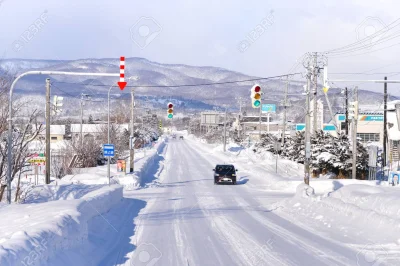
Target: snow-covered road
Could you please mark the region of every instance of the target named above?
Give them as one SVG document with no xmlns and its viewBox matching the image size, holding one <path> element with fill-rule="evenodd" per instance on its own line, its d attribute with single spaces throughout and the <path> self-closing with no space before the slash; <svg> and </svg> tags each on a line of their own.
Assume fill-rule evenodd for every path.
<svg viewBox="0 0 400 266">
<path fill-rule="evenodd" d="M 159 183 L 155 186 L 135 192 L 125 196 L 139 198 L 148 203 L 135 220 L 135 234 L 132 239 L 135 250 L 129 257 L 128 265 L 206 265 L 372 265 L 357 259 L 357 251 L 314 232 L 308 231 L 274 213 L 275 202 L 292 195 L 274 192 L 262 192 L 253 188 L 258 184 L 247 185 L 252 182 L 253 176 L 240 174 L 240 180 L 236 186 L 220 185 L 214 186 L 212 176 L 215 163 L 223 163 L 223 159 L 210 154 L 205 154 L 196 148 L 197 143 L 191 140 L 170 140 L 165 154 L 164 168 L 161 173 Z M 253 178 L 259 181 L 259 176 Z"/>
<path fill-rule="evenodd" d="M 347 230 L 344 238 L 341 231 L 317 224 L 315 219 L 301 216 L 292 190 L 268 190 L 272 183 L 282 179 L 293 183 L 260 165 L 217 152 L 194 139 L 187 138 L 183 140 L 170 140 L 159 151 L 149 165 L 155 166 L 146 171 L 146 175 L 156 177 L 155 181 L 140 190 L 125 191 L 123 200 L 106 213 L 100 214 L 87 223 L 87 239 L 82 239 L 82 244 L 71 248 L 66 248 L 48 261 L 46 265 L 117 265 L 144 266 L 159 265 L 163 266 L 200 265 L 302 265 L 357 265 L 361 266 L 396 265 L 396 255 L 391 256 L 395 263 L 387 264 L 381 263 L 378 259 L 359 252 L 360 244 L 356 249 L 354 244 L 367 242 L 367 237 Z M 216 163 L 229 163 L 233 161 L 237 167 L 240 180 L 234 185 L 213 185 L 213 169 Z M 288 178 L 288 172 L 284 172 L 285 162 L 281 162 L 279 170 Z M 322 209 L 314 214 L 329 214 Z M 347 226 L 343 218 L 338 226 Z M 295 183 L 297 177 L 292 177 Z"/>
</svg>

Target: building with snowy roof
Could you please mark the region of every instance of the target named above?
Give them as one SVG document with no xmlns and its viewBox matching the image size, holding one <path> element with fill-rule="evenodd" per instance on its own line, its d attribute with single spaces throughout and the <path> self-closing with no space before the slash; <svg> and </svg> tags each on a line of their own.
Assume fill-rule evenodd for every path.
<svg viewBox="0 0 400 266">
<path fill-rule="evenodd" d="M 66 125 L 50 125 L 50 142 L 54 143 L 56 142 L 63 141 L 65 137 L 65 131 L 66 133 L 65 126 Z M 46 126 L 44 125 L 43 124 L 42 129 L 38 135 L 37 139 L 41 140 L 45 140 L 46 132 Z"/>
</svg>

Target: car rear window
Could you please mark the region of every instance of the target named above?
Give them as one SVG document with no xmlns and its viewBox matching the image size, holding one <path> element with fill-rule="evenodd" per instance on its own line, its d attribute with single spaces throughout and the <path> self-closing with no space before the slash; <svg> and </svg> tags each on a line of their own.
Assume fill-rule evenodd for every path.
<svg viewBox="0 0 400 266">
<path fill-rule="evenodd" d="M 229 172 L 234 171 L 234 167 L 230 165 L 218 165 L 216 168 L 216 172 Z"/>
</svg>

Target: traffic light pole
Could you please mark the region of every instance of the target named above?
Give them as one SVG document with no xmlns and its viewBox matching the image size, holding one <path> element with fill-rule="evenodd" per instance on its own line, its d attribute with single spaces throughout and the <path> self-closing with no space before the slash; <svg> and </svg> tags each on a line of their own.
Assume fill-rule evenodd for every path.
<svg viewBox="0 0 400 266">
<path fill-rule="evenodd" d="M 262 117 L 262 100 L 260 99 L 259 115 L 259 138 L 261 142 L 261 133 Z"/>
<path fill-rule="evenodd" d="M 8 136 L 7 143 L 8 141 L 7 160 L 7 200 L 10 205 L 11 201 L 11 181 L 13 170 L 13 166 L 12 162 L 13 154 L 12 147 L 13 149 L 13 135 L 12 137 L 13 129 L 13 113 L 12 100 L 13 92 L 17 82 L 24 76 L 33 75 L 59 75 L 82 76 L 95 76 L 114 77 L 118 77 L 121 75 L 118 73 L 90 73 L 74 72 L 52 71 L 29 71 L 19 75 L 13 82 L 11 85 L 9 93 L 9 100 L 8 129 Z"/>
</svg>

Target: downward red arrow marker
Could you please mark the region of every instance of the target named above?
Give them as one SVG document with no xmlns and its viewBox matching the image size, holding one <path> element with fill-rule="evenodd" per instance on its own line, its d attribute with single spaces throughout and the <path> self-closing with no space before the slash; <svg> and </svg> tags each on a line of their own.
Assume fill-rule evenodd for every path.
<svg viewBox="0 0 400 266">
<path fill-rule="evenodd" d="M 121 90 L 122 90 L 126 87 L 127 83 L 128 82 L 118 82 L 118 85 Z"/>
<path fill-rule="evenodd" d="M 127 83 L 126 81 L 125 83 L 125 57 L 121 56 L 120 59 L 120 81 L 117 83 L 120 89 L 121 90 L 122 90 L 126 87 Z"/>
</svg>

